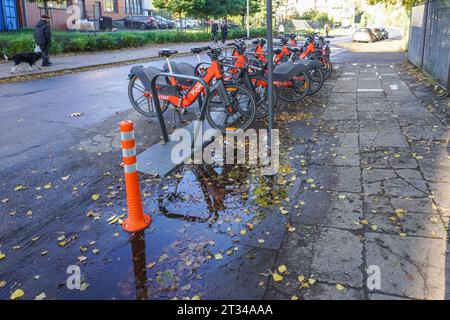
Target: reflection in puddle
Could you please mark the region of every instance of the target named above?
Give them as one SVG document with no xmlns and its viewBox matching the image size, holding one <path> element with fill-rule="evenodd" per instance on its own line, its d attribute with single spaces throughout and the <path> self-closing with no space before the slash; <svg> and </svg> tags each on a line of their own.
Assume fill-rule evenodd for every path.
<svg viewBox="0 0 450 320">
<path fill-rule="evenodd" d="M 134 272 L 136 288 L 136 300 L 143 300 L 148 299 L 147 278 L 146 265 L 145 242 L 144 232 L 140 231 L 133 234 L 130 240 L 131 245 L 132 257 Z"/>
<path fill-rule="evenodd" d="M 149 299 L 184 299 L 202 295 L 204 274 L 212 272 L 239 252 L 241 238 L 257 226 L 259 222 L 267 216 L 266 207 L 279 203 L 287 196 L 287 185 L 273 177 L 267 177 L 260 175 L 257 169 L 249 166 L 241 165 L 228 166 L 194 165 L 186 166 L 178 173 L 156 184 L 152 183 L 145 185 L 144 192 L 149 196 L 145 201 L 151 212 L 154 222 L 152 228 L 146 233 L 146 240 L 152 249 L 147 251 L 149 259 L 147 264 L 149 295 Z"/>
<path fill-rule="evenodd" d="M 196 166 L 187 165 L 167 179 L 148 179 L 141 182 L 143 196 L 144 212 L 151 215 L 153 220 L 152 225 L 144 231 L 130 236 L 126 235 L 118 224 L 105 226 L 113 233 L 121 236 L 108 237 L 108 233 L 98 234 L 97 243 L 104 255 L 104 260 L 86 264 L 82 270 L 90 284 L 89 289 L 82 293 L 71 291 L 60 292 L 61 298 L 134 299 L 178 299 L 207 298 L 206 280 L 209 275 L 221 276 L 217 269 L 245 253 L 245 244 L 240 243 L 258 230 L 258 224 L 269 215 L 271 204 L 279 204 L 286 198 L 288 186 L 276 177 L 261 176 L 257 169 L 249 166 L 241 165 L 217 167 L 208 165 Z M 102 213 L 105 217 L 115 214 L 121 209 L 112 207 Z M 268 230 L 264 227 L 263 237 L 270 238 Z"/>
</svg>

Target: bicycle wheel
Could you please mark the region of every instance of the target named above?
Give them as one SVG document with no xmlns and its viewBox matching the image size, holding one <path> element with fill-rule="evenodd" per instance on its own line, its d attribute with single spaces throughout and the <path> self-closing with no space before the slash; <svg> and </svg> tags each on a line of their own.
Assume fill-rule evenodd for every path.
<svg viewBox="0 0 450 320">
<path fill-rule="evenodd" d="M 321 88 L 323 84 L 324 80 L 324 77 L 320 67 L 315 67 L 307 72 L 308 77 L 310 81 L 310 87 L 308 91 L 308 95 L 313 95 L 318 92 Z"/>
<path fill-rule="evenodd" d="M 320 61 L 322 64 L 322 68 L 324 79 L 325 80 L 327 80 L 331 75 L 333 70 L 333 66 L 330 60 L 326 57 L 322 55 L 317 55 L 315 58 L 315 60 Z"/>
<path fill-rule="evenodd" d="M 156 108 L 155 110 L 153 99 L 148 97 L 144 96 L 145 88 L 138 76 L 134 75 L 129 82 L 128 89 L 128 93 L 129 99 L 132 105 L 136 111 L 143 115 L 148 117 L 152 117 L 156 116 Z M 169 104 L 165 101 L 160 101 L 161 109 L 163 113 L 167 110 Z"/>
<path fill-rule="evenodd" d="M 302 71 L 296 76 L 292 80 L 283 82 L 283 83 L 276 86 L 277 96 L 282 100 L 286 102 L 297 102 L 303 99 L 307 94 L 310 86 L 310 82 L 308 77 L 305 72 Z"/>
<path fill-rule="evenodd" d="M 260 119 L 265 118 L 268 114 L 268 92 L 269 94 L 268 84 L 267 80 L 262 76 L 258 75 L 249 75 L 249 77 L 253 87 L 252 89 L 254 93 L 256 102 L 256 119 Z M 275 108 L 277 101 L 277 97 L 276 90 L 272 90 L 273 92 L 273 100 L 272 107 Z"/>
<path fill-rule="evenodd" d="M 231 101 L 231 104 L 227 106 L 220 93 L 220 87 L 212 90 L 206 103 L 206 117 L 209 124 L 214 128 L 224 133 L 240 129 L 244 130 L 250 126 L 255 119 L 256 111 L 256 102 L 253 93 L 243 86 L 237 84 L 225 83 L 224 85 L 226 93 Z"/>
</svg>

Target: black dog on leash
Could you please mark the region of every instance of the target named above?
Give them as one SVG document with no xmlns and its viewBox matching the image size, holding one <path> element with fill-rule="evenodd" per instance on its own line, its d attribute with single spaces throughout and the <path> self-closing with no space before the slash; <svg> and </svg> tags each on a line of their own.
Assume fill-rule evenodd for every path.
<svg viewBox="0 0 450 320">
<path fill-rule="evenodd" d="M 42 58 L 42 54 L 39 52 L 27 52 L 25 53 L 19 53 L 15 54 L 12 58 L 8 58 L 5 54 L 4 56 L 5 60 L 10 60 L 14 61 L 14 65 L 11 70 L 11 73 L 15 73 L 16 69 L 20 69 L 20 71 L 23 71 L 21 67 L 19 66 L 23 63 L 25 63 L 29 64 L 29 70 L 31 71 L 34 64 L 40 71 L 41 69 L 37 64 L 38 61 Z"/>
</svg>

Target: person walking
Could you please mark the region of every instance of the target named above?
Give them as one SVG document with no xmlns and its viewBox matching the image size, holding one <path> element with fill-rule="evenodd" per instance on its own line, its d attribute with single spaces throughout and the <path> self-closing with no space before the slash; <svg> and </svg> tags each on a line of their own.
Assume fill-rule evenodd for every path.
<svg viewBox="0 0 450 320">
<path fill-rule="evenodd" d="M 49 15 L 42 15 L 40 20 L 37 24 L 34 33 L 34 37 L 36 44 L 40 47 L 42 54 L 42 60 L 43 58 L 42 66 L 44 67 L 53 65 L 49 60 L 49 52 L 51 44 L 51 30 L 49 22 L 50 18 Z"/>
<path fill-rule="evenodd" d="M 219 27 L 216 21 L 213 20 L 211 26 L 212 39 L 214 43 L 217 43 Z"/>
<path fill-rule="evenodd" d="M 224 20 L 221 25 L 221 33 L 222 43 L 224 44 L 227 39 L 228 31 L 228 26 L 226 20 Z"/>
<path fill-rule="evenodd" d="M 327 23 L 324 27 L 326 35 L 327 38 L 331 29 L 330 25 L 328 24 Z"/>
<path fill-rule="evenodd" d="M 284 25 L 281 23 L 280 23 L 278 27 L 278 31 L 279 35 L 284 35 L 285 29 Z"/>
</svg>

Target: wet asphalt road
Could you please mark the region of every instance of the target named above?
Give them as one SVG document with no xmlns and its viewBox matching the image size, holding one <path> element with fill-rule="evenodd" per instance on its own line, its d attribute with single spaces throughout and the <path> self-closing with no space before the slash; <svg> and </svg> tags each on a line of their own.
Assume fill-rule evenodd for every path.
<svg viewBox="0 0 450 320">
<path fill-rule="evenodd" d="M 123 202 L 121 156 L 117 144 L 117 126 L 121 120 L 129 118 L 136 121 L 139 150 L 158 141 L 160 136 L 158 125 L 154 120 L 146 120 L 132 110 L 127 95 L 127 76 L 131 65 L 4 85 L 0 86 L 0 116 L 2 120 L 0 151 L 0 209 L 0 252 L 7 254 L 0 266 L 0 280 L 6 281 L 8 290 L 0 290 L 0 299 L 6 299 L 16 287 L 26 288 L 29 300 L 43 291 L 51 298 L 135 298 L 132 276 L 131 251 L 142 251 L 142 243 L 137 240 L 136 249 L 130 248 L 127 235 L 120 231 L 120 227 L 113 229 L 106 223 L 93 226 L 86 222 L 86 213 L 91 209 L 102 214 L 101 221 L 114 214 L 122 214 Z M 97 277 L 107 268 L 108 272 L 98 288 L 82 292 L 64 290 L 66 276 L 65 272 L 66 265 L 78 263 L 79 256 L 96 257 L 89 271 Z M 152 242 L 155 247 L 171 245 L 170 230 L 165 229 L 168 224 L 160 223 L 158 237 Z M 355 57 L 343 51 L 334 57 L 341 62 Z M 169 226 L 176 230 L 184 228 L 184 222 L 178 220 Z M 91 200 L 92 194 L 102 194 L 98 205 Z M 184 57 L 175 59 L 195 63 L 196 57 Z M 156 252 L 147 261 L 161 259 L 161 252 Z M 390 56 L 393 60 L 400 61 L 402 55 L 395 54 Z M 196 293 L 195 288 L 188 288 L 191 297 Z M 102 248 L 100 254 L 92 252 L 98 247 Z M 152 203 L 149 207 L 156 211 L 157 204 Z M 231 245 L 225 241 L 222 245 L 224 249 Z M 72 113 L 81 113 L 79 117 L 71 117 Z M 119 279 L 110 278 L 115 271 Z M 120 239 L 111 246 L 115 236 Z M 61 241 L 65 242 L 64 247 L 57 245 Z M 185 188 L 189 192 L 192 181 Z M 125 284 L 117 286 L 118 282 Z"/>
<path fill-rule="evenodd" d="M 122 174 L 120 150 L 117 145 L 118 123 L 125 119 L 135 120 L 139 150 L 160 140 L 160 131 L 158 125 L 153 119 L 147 120 L 132 110 L 127 94 L 128 74 L 131 66 L 118 67 L 11 84 L 0 85 L 0 114 L 5 124 L 1 125 L 0 168 L 1 180 L 0 187 L 1 200 L 0 231 L 0 252 L 7 254 L 0 269 L 0 278 L 7 278 L 9 284 L 19 281 L 22 285 L 30 275 L 30 265 L 49 275 L 56 272 L 65 277 L 60 265 L 57 272 L 51 268 L 57 265 L 50 263 L 44 267 L 41 261 L 34 259 L 62 234 L 78 233 L 91 201 L 91 196 L 106 188 L 110 182 L 104 179 Z M 195 56 L 173 59 L 195 63 Z M 0 289 L 0 298 L 8 298 L 9 292 Z M 73 254 L 75 258 L 80 254 L 78 248 Z M 29 241 L 38 236 L 39 241 Z M 151 63 L 159 67 L 163 63 Z M 82 114 L 74 118 L 73 113 Z"/>
</svg>

